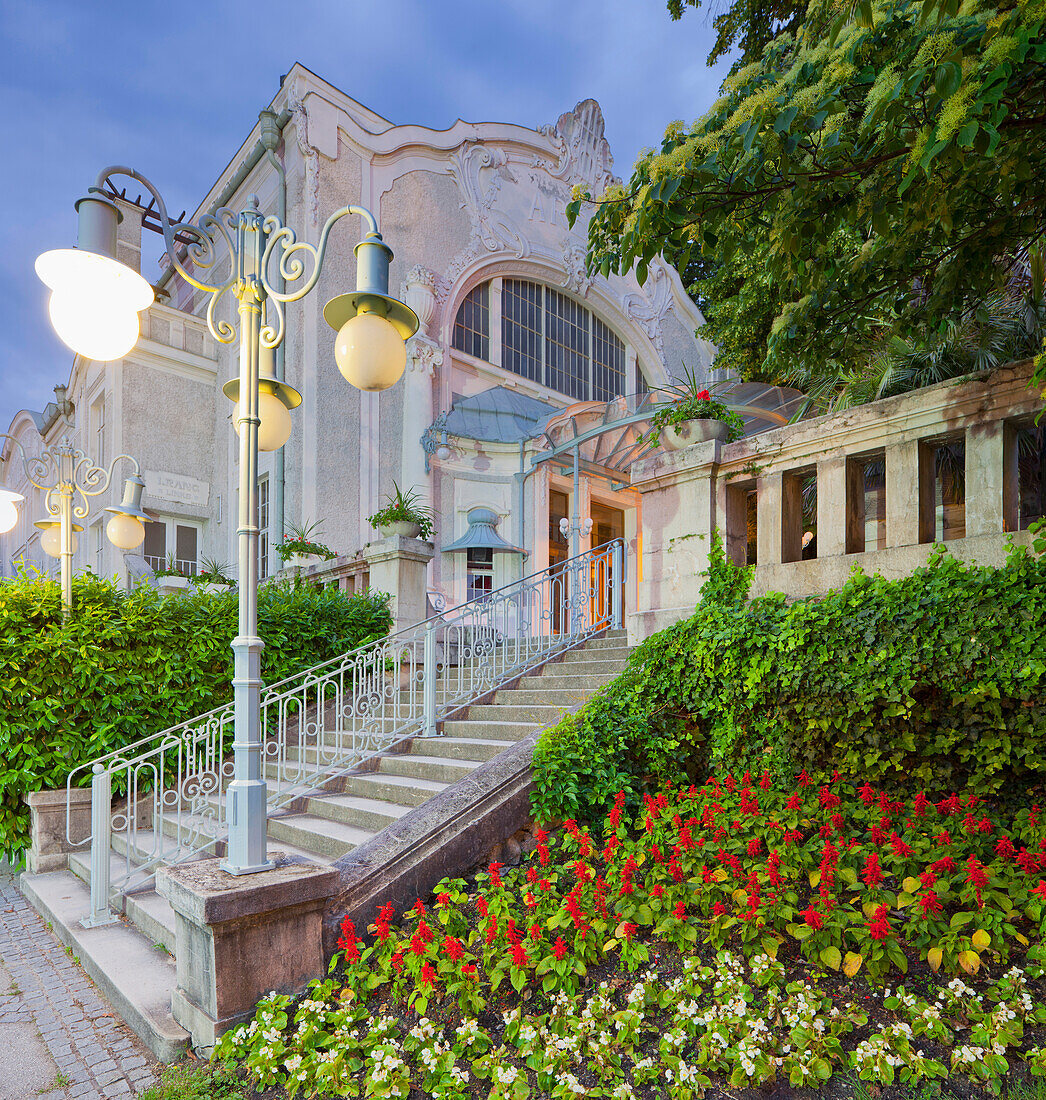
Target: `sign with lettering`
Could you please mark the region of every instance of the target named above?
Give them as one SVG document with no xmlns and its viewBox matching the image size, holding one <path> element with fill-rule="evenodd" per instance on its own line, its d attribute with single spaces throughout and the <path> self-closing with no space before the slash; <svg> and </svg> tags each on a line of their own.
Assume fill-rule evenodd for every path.
<svg viewBox="0 0 1046 1100">
<path fill-rule="evenodd" d="M 147 495 L 154 499 L 197 506 L 206 506 L 209 498 L 209 484 L 185 475 L 162 471 L 145 470 L 143 474 Z"/>
</svg>

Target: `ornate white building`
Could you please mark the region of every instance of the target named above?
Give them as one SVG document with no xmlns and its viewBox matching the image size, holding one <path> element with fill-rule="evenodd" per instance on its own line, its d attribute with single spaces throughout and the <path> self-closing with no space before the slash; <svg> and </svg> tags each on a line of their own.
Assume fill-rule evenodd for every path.
<svg viewBox="0 0 1046 1100">
<path fill-rule="evenodd" d="M 712 348 L 693 334 L 703 319 L 672 269 L 655 261 L 644 287 L 632 277 L 591 277 L 585 272 L 586 217 L 569 229 L 564 210 L 576 183 L 599 193 L 614 174 L 600 106 L 590 99 L 538 130 L 514 124 L 456 122 L 444 131 L 391 123 L 297 64 L 200 205 L 196 217 L 222 205 L 240 209 L 255 192 L 264 211 L 279 211 L 301 239 L 315 241 L 329 212 L 350 202 L 370 208 L 395 253 L 389 285 L 422 319 L 402 381 L 381 394 L 363 393 L 346 384 L 333 363 L 333 335 L 320 314 L 327 298 L 352 288 L 357 225 L 337 226 L 316 292 L 288 307 L 283 375 L 304 397 L 285 449 L 261 457 L 263 572 L 281 568 L 274 547 L 289 523 L 320 523 L 321 539 L 340 554 L 320 578 L 356 589 L 366 581 L 362 549 L 378 536 L 367 521 L 393 486 L 415 487 L 436 512 L 436 553 L 429 572 L 429 593 L 450 603 L 543 567 L 567 553 L 559 522 L 576 508 L 568 440 L 586 432 L 576 510 L 592 526 L 583 546 L 623 535 L 637 561 L 639 495 L 627 483 L 636 430 L 627 423 L 642 395 L 678 374 L 682 363 L 711 381 Z M 171 554 L 191 570 L 205 557 L 234 563 L 238 456 L 229 403 L 220 386 L 237 373 L 236 352 L 208 336 L 199 295 L 168 270 L 157 273 L 157 302 L 142 314 L 142 338 L 124 360 L 104 364 L 75 358 L 64 392 L 45 411 L 17 413 L 9 430 L 31 454 L 67 435 L 101 465 L 123 451 L 136 456 L 146 475 L 145 509 L 155 517 L 142 550 L 126 557 L 104 538 L 105 500 L 95 501 L 77 552 L 76 567 L 104 575 L 142 573 Z M 43 516 L 42 499 L 24 487 L 21 465 L 9 443 L 0 452 L 0 480 L 29 497 L 14 531 L 0 539 L 0 569 L 10 576 L 18 559 L 47 568 L 32 521 Z M 143 226 L 156 219 L 131 194 L 122 196 L 121 258 L 139 264 Z M 622 428 L 603 431 L 604 422 L 621 416 Z"/>
</svg>

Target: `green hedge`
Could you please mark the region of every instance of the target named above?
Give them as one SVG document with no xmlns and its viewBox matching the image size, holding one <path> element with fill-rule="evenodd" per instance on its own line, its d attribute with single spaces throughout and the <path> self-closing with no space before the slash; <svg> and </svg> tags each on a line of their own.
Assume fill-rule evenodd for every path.
<svg viewBox="0 0 1046 1100">
<path fill-rule="evenodd" d="M 232 655 L 229 645 L 237 630 L 236 591 L 211 594 L 195 590 L 166 598 L 144 584 L 124 593 L 112 582 L 87 575 L 74 578 L 74 615 L 63 624 L 58 584 L 35 577 L 0 582 L 0 851 L 12 854 L 28 844 L 29 817 L 22 800 L 26 792 L 63 786 L 72 767 L 221 705 L 231 698 Z M 259 632 L 264 641 L 262 675 L 270 684 L 388 632 L 391 622 L 388 597 L 380 593 L 349 597 L 335 590 L 269 582 L 259 592 Z"/>
<path fill-rule="evenodd" d="M 693 616 L 646 640 L 631 656 L 627 670 L 585 705 L 541 738 L 534 758 L 534 812 L 543 819 L 597 815 L 620 788 L 637 797 L 644 784 L 661 779 L 703 781 L 709 768 L 770 770 L 780 776 L 839 770 L 871 781 L 937 789 L 955 787 L 993 793 L 1011 779 L 1038 784 L 1046 773 L 1046 558 L 1015 547 L 1002 568 L 967 567 L 937 547 L 928 565 L 895 582 L 855 572 L 839 592 L 787 602 L 780 594 L 746 600 L 750 571 L 726 563 L 717 540 L 702 600 Z"/>
</svg>

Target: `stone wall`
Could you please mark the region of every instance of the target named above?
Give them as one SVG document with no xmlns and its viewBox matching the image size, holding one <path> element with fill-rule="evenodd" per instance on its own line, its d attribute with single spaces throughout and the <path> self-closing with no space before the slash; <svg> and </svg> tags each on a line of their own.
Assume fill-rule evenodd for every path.
<svg viewBox="0 0 1046 1100">
<path fill-rule="evenodd" d="M 1030 429 L 1044 401 L 1030 385 L 1031 365 L 1026 362 L 776 429 L 728 445 L 712 439 L 677 452 L 660 452 L 632 467 L 632 485 L 642 493 L 642 576 L 638 610 L 629 617 L 630 638 L 643 638 L 690 613 L 697 602 L 714 529 L 721 530 L 731 560 L 754 565 L 752 595 L 778 591 L 792 597 L 823 593 L 843 584 L 854 566 L 888 577 L 902 577 L 925 562 L 934 544 L 944 541 L 949 551 L 962 559 L 990 565 L 1002 563 L 1009 542 L 1028 545 L 1027 517 L 1019 514 L 1018 432 Z"/>
</svg>

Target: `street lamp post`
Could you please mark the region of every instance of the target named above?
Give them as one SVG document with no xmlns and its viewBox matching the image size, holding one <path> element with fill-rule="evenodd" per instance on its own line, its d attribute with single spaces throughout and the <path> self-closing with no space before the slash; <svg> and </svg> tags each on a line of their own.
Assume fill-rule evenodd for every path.
<svg viewBox="0 0 1046 1100">
<path fill-rule="evenodd" d="M 74 448 L 67 436 L 35 457 L 30 457 L 16 438 L 5 433 L 0 437 L 11 441 L 19 450 L 26 481 L 45 493 L 45 508 L 50 518 L 36 521 L 34 525 L 41 529 L 41 548 L 50 556 L 60 558 L 63 619 L 67 620 L 72 610 L 72 559 L 77 547 L 76 535 L 84 529 L 73 520 L 86 518 L 89 511 L 88 498 L 104 494 L 109 489 L 117 462 L 128 460 L 134 465 L 134 474 L 125 480 L 124 495 L 121 505 L 105 509 L 112 515 L 107 526 L 107 535 L 114 544 L 123 549 L 132 549 L 142 542 L 148 517 L 141 507 L 141 498 L 144 486 L 138 463 L 133 457 L 123 454 L 115 457 L 107 469 L 94 464 L 84 451 Z M 18 517 L 12 507 L 0 520 L 0 531 L 10 530 Z M 6 498 L 13 507 L 24 497 L 10 490 L 0 489 L 0 498 Z"/>
<path fill-rule="evenodd" d="M 281 448 L 291 432 L 288 411 L 301 402 L 298 392 L 276 379 L 268 365 L 284 337 L 284 304 L 307 296 L 319 279 L 332 227 L 347 214 L 360 217 L 367 231 L 356 247 L 358 289 L 327 302 L 323 318 L 337 333 L 333 355 L 344 378 L 362 390 L 383 390 L 398 381 L 406 366 L 405 341 L 417 331 L 419 321 L 412 309 L 387 294 L 391 251 L 382 239 L 374 216 L 362 206 L 346 205 L 326 219 L 317 246 L 301 241 L 278 217 L 260 212 L 255 194 L 239 212 L 224 207 L 202 216 L 197 223 L 172 223 L 160 194 L 149 180 L 131 168 L 116 166 L 103 170 L 86 196 L 76 204 L 79 221 L 78 248 L 49 251 L 37 259 L 37 272 L 53 292 L 49 308 L 57 333 L 75 352 L 97 358 L 119 359 L 132 349 L 139 333 L 138 313 L 153 301 L 153 291 L 140 275 L 116 260 L 116 231 L 121 212 L 102 189 L 110 175 L 127 175 L 142 184 L 156 200 L 170 264 L 188 283 L 209 296 L 205 317 L 211 334 L 221 344 L 239 343 L 239 376 L 223 388 L 236 405 L 235 427 L 239 436 L 238 631 L 234 641 L 234 775 L 227 792 L 228 850 L 222 868 L 236 875 L 267 870 L 266 784 L 262 771 L 261 687 L 260 662 L 263 643 L 257 632 L 258 544 L 258 450 Z M 236 324 L 216 317 L 216 307 L 228 292 L 236 299 Z M 208 282 L 224 252 L 231 260 L 228 278 Z M 269 282 L 268 267 L 277 258 L 278 281 Z"/>
</svg>

